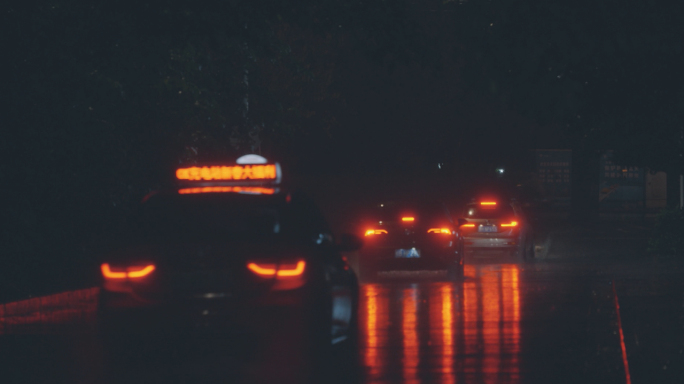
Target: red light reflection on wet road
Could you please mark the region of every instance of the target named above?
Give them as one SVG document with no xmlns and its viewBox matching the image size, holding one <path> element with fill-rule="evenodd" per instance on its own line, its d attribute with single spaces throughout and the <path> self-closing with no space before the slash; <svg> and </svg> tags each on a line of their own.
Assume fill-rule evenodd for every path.
<svg viewBox="0 0 684 384">
<path fill-rule="evenodd" d="M 417 333 L 417 316 L 418 308 L 415 288 L 411 288 L 403 291 L 402 335 L 403 337 L 403 353 L 404 357 L 403 364 L 403 375 L 405 383 L 414 383 L 419 382 L 417 374 L 417 368 L 419 364 L 419 350 L 420 346 Z"/>
<path fill-rule="evenodd" d="M 438 282 L 370 284 L 364 286 L 361 307 L 361 322 L 365 335 L 364 357 L 367 368 L 366 382 L 371 383 L 504 383 L 514 384 L 520 382 L 520 320 L 521 308 L 518 265 L 476 265 L 466 267 L 464 282 L 456 283 Z"/>
</svg>

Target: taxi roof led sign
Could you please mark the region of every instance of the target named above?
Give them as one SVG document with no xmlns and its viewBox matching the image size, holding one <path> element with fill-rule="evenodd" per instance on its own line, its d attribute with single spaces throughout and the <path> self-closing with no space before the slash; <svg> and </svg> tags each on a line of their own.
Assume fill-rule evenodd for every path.
<svg viewBox="0 0 684 384">
<path fill-rule="evenodd" d="M 251 180 L 256 181 L 279 181 L 280 177 L 280 167 L 276 164 L 246 164 L 242 165 L 220 166 L 204 166 L 200 167 L 196 166 L 185 168 L 179 168 L 175 171 L 177 180 L 200 181 L 247 181 Z"/>
</svg>

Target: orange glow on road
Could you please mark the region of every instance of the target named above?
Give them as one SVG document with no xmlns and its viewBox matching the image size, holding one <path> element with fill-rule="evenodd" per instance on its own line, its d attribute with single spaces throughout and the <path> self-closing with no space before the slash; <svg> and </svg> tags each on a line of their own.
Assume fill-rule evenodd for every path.
<svg viewBox="0 0 684 384">
<path fill-rule="evenodd" d="M 465 265 L 465 279 L 463 295 L 464 341 L 463 352 L 465 356 L 464 366 L 469 367 L 477 366 L 482 376 L 481 383 L 519 383 L 520 345 L 520 309 L 519 270 L 517 265 Z M 505 381 L 501 380 L 503 372 L 510 378 Z"/>
<path fill-rule="evenodd" d="M 447 228 L 432 228 L 428 230 L 428 233 L 445 234 L 451 234 L 451 231 Z"/>
<path fill-rule="evenodd" d="M 416 331 L 417 325 L 417 313 L 418 311 L 416 298 L 417 290 L 414 288 L 403 290 L 402 332 L 403 338 L 403 372 L 404 382 L 409 383 L 413 382 L 417 380 L 417 369 L 420 361 L 418 336 Z"/>
<path fill-rule="evenodd" d="M 615 286 L 615 282 L 613 279 L 612 284 L 612 291 L 614 299 L 614 303 L 617 317 L 617 325 L 618 325 L 620 341 L 622 356 L 626 384 L 631 384 L 631 376 L 629 366 L 627 353 L 624 338 L 623 327 L 622 327 L 619 302 Z"/>
<path fill-rule="evenodd" d="M 464 384 L 477 383 L 517 384 L 523 381 L 521 377 L 521 311 L 520 271 L 517 265 L 484 264 L 480 265 L 465 264 L 464 280 L 459 283 L 422 281 L 418 283 L 399 280 L 386 284 L 370 284 L 362 286 L 360 321 L 366 343 L 362 353 L 368 374 L 368 382 L 413 384 L 424 383 Z"/>
<path fill-rule="evenodd" d="M 140 266 L 132 267 L 128 267 L 124 271 L 122 267 L 120 271 L 112 270 L 111 266 L 107 263 L 101 264 L 101 270 L 104 277 L 108 279 L 116 279 L 135 278 L 139 278 L 144 277 L 152 273 L 156 269 L 154 265 Z"/>
<path fill-rule="evenodd" d="M 198 181 L 203 180 L 207 181 L 216 180 L 277 180 L 277 168 L 275 164 L 266 164 L 264 165 L 244 165 L 222 166 L 210 166 L 196 167 L 180 168 L 176 170 L 176 176 L 178 180 L 183 180 Z"/>
<path fill-rule="evenodd" d="M 374 285 L 369 285 L 366 290 L 367 302 L 367 341 L 366 366 L 373 367 L 377 366 L 377 348 L 378 344 L 377 329 L 377 292 Z"/>
<path fill-rule="evenodd" d="M 389 302 L 386 291 L 380 285 L 374 284 L 371 284 L 362 286 L 362 297 L 366 299 L 366 304 L 361 308 L 366 310 L 362 315 L 366 322 L 366 347 L 364 356 L 365 365 L 369 368 L 369 374 L 375 377 L 381 376 L 385 368 L 386 362 L 382 359 L 386 357 L 385 350 L 387 342 L 387 334 L 382 328 L 386 327 L 388 323 L 388 318 Z"/>
<path fill-rule="evenodd" d="M 453 366 L 454 365 L 453 334 L 452 330 L 454 326 L 453 319 L 453 313 L 452 302 L 453 298 L 451 285 L 446 284 L 441 287 L 441 296 L 442 302 L 441 309 L 442 325 L 441 323 L 442 335 L 442 371 L 444 375 L 444 379 L 440 382 L 444 384 L 455 384 L 455 378 Z"/>
<path fill-rule="evenodd" d="M 402 217 L 402 222 L 414 222 L 415 220 L 415 218 L 413 217 Z"/>
<path fill-rule="evenodd" d="M 180 194 L 190 194 L 213 193 L 234 193 L 257 194 L 261 194 L 270 195 L 275 193 L 275 188 L 257 187 L 251 187 L 229 186 L 214 186 L 212 187 L 207 187 L 187 188 L 179 189 L 178 192 Z"/>
<path fill-rule="evenodd" d="M 502 333 L 500 327 L 501 315 L 501 311 L 504 304 L 500 294 L 501 292 L 501 280 L 500 273 L 488 273 L 481 276 L 482 294 L 482 315 L 481 319 L 483 323 L 481 331 L 483 342 L 482 370 L 485 376 L 485 383 L 499 383 L 496 379 L 500 367 L 502 351 L 501 348 L 501 341 Z"/>
</svg>

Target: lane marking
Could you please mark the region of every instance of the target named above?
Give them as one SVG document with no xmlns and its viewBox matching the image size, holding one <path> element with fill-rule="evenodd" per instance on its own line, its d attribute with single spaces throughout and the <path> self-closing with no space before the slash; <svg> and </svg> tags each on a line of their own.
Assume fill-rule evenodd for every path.
<svg viewBox="0 0 684 384">
<path fill-rule="evenodd" d="M 615 286 L 615 282 L 613 278 L 612 283 L 612 287 L 614 298 L 614 302 L 616 311 L 619 330 L 620 341 L 622 353 L 622 358 L 624 366 L 626 384 L 631 384 L 631 379 L 626 349 L 621 321 L 618 298 Z"/>
</svg>

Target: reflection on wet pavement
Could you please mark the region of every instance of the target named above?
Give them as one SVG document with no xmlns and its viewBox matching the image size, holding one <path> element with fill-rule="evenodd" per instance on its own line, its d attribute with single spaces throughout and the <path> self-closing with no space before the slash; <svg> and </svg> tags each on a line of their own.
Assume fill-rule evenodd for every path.
<svg viewBox="0 0 684 384">
<path fill-rule="evenodd" d="M 412 283 L 370 284 L 362 287 L 361 320 L 365 341 L 363 353 L 368 372 L 367 383 L 426 383 L 430 382 L 449 383 L 520 383 L 520 321 L 521 307 L 518 265 L 502 265 L 474 265 L 466 266 L 464 281 L 460 283 L 442 282 L 416 284 Z M 400 346 L 402 354 L 394 353 Z"/>
<path fill-rule="evenodd" d="M 539 262 L 520 265 L 506 264 L 484 264 L 466 265 L 465 278 L 457 283 L 435 280 L 436 274 L 409 274 L 397 279 L 395 275 L 361 287 L 360 313 L 360 370 L 354 363 L 355 356 L 341 355 L 340 365 L 347 375 L 331 372 L 325 384 L 455 383 L 528 383 L 532 384 L 563 383 L 626 383 L 627 364 L 634 382 L 682 383 L 684 378 L 683 329 L 684 265 L 643 263 L 617 264 Z M 3 370 L 0 382 L 44 383 L 49 382 L 82 383 L 107 383 L 105 369 L 108 360 L 98 340 L 90 332 L 95 329 L 96 290 L 69 292 L 0 305 L 0 359 Z M 207 348 L 211 356 L 196 352 L 187 345 L 173 346 L 183 355 L 170 362 L 159 360 L 159 367 L 131 372 L 138 382 L 148 383 L 160 374 L 160 382 L 225 382 L 228 374 L 232 382 L 246 384 L 283 382 L 286 371 L 298 378 L 304 368 L 287 353 L 289 342 L 298 340 L 294 333 L 287 332 L 281 342 L 270 341 L 254 359 L 235 359 L 233 355 L 246 356 L 250 350 L 261 351 L 258 346 Z M 617 322 L 617 294 L 621 323 Z"/>
</svg>

